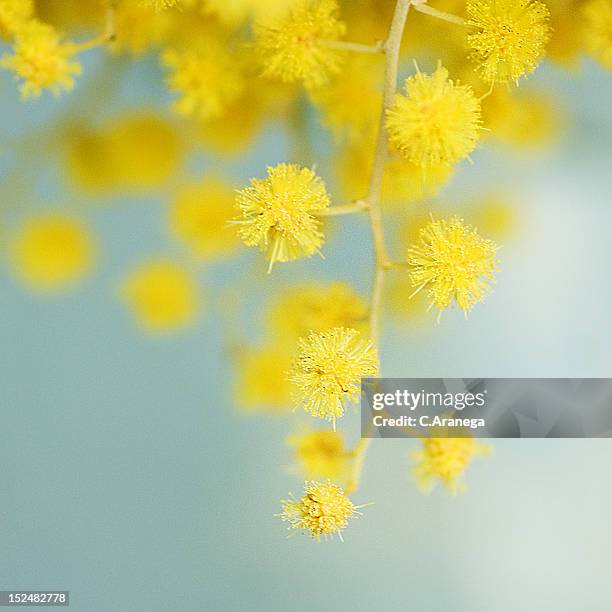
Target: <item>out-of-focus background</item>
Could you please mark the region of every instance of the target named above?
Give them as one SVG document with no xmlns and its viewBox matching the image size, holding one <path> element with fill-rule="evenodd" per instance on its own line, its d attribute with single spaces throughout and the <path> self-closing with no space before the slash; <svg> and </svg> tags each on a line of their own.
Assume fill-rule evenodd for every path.
<svg viewBox="0 0 612 612">
<path fill-rule="evenodd" d="M 168 109 L 171 98 L 154 54 L 130 60 L 95 49 L 83 57 L 83 76 L 70 94 L 23 102 L 9 74 L 0 79 L 0 234 L 4 263 L 0 277 L 0 496 L 0 589 L 69 589 L 74 610 L 369 610 L 606 612 L 612 609 L 609 465 L 612 447 L 607 440 L 495 440 L 493 456 L 477 459 L 467 474 L 467 492 L 454 497 L 440 489 L 425 497 L 412 482 L 408 454 L 417 444 L 398 439 L 373 442 L 355 503 L 371 503 L 338 541 L 317 543 L 299 535 L 289 538 L 275 514 L 289 491 L 299 494 L 302 482 L 291 470 L 292 450 L 285 442 L 301 416 L 246 406 L 237 360 L 254 347 L 266 345 L 266 314 L 276 297 L 296 283 L 344 281 L 366 300 L 370 289 L 371 249 L 367 221 L 352 216 L 328 222 L 325 258 L 278 265 L 269 277 L 263 256 L 239 245 L 223 258 L 192 257 L 170 229 L 172 205 L 187 186 L 215 173 L 236 189 L 280 161 L 316 162 L 338 205 L 345 198 L 328 151 L 334 139 L 322 125 L 318 108 L 301 99 L 294 123 L 266 120 L 236 155 L 227 157 L 198 137 Z M 391 279 L 384 321 L 382 372 L 388 377 L 608 377 L 612 360 L 612 289 L 610 283 L 612 91 L 611 75 L 590 59 L 581 59 L 571 72 L 546 61 L 520 89 L 544 91 L 554 103 L 524 120 L 513 136 L 533 134 L 554 114 L 554 127 L 533 145 L 515 146 L 492 136 L 484 139 L 470 163 L 461 164 L 439 195 L 397 214 L 397 204 L 389 210 L 387 234 L 399 259 L 405 248 L 402 241 L 432 211 L 458 214 L 500 243 L 501 270 L 493 293 L 465 319 L 460 311 L 446 312 L 438 326 L 435 315 L 408 301 L 409 289 L 402 279 Z M 26 220 L 51 210 L 81 220 L 95 241 L 95 262 L 80 282 L 61 292 L 42 292 L 28 285 L 10 257 L 11 245 Z M 177 262 L 195 281 L 194 313 L 184 328 L 169 333 L 147 330 L 124 294 L 126 279 L 142 262 L 162 257 Z M 134 146 L 130 167 L 109 178 L 113 149 Z M 137 169 L 143 159 L 169 168 L 163 181 Z M 340 423 L 350 444 L 359 437 L 356 411 Z M 155 141 L 148 121 L 159 122 Z"/>
</svg>

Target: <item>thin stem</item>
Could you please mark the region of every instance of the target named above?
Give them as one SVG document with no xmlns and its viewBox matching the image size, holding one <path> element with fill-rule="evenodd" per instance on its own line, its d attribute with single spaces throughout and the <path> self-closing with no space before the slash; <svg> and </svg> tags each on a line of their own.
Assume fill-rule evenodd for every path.
<svg viewBox="0 0 612 612">
<path fill-rule="evenodd" d="M 316 216 L 323 217 L 344 215 L 357 213 L 366 211 L 368 207 L 367 203 L 361 199 L 351 204 L 339 206 L 335 206 L 325 209 L 318 210 L 311 213 Z"/>
<path fill-rule="evenodd" d="M 384 286 L 385 273 L 392 265 L 387 256 L 381 207 L 380 203 L 385 167 L 388 157 L 388 134 L 385 126 L 386 112 L 393 105 L 397 84 L 400 47 L 411 0 L 397 0 L 393 18 L 384 48 L 386 56 L 384 94 L 378 135 L 368 193 L 364 201 L 369 207 L 375 262 L 373 284 L 369 315 L 370 335 L 375 346 L 380 350 L 380 315 Z M 354 461 L 352 474 L 347 489 L 348 493 L 356 490 L 359 484 L 367 450 L 371 442 L 368 434 L 360 439 L 353 450 Z"/>
<path fill-rule="evenodd" d="M 454 24 L 466 27 L 472 27 L 463 18 L 434 8 L 425 3 L 414 2 L 412 5 L 416 11 Z"/>
<path fill-rule="evenodd" d="M 336 50 L 370 54 L 379 54 L 384 53 L 384 43 L 381 41 L 373 45 L 344 41 L 318 40 L 319 44 L 325 47 Z"/>
<path fill-rule="evenodd" d="M 91 39 L 74 45 L 74 53 L 76 54 L 84 52 L 104 45 L 115 40 L 116 38 L 116 0 L 108 0 L 107 6 L 105 32 Z"/>
</svg>

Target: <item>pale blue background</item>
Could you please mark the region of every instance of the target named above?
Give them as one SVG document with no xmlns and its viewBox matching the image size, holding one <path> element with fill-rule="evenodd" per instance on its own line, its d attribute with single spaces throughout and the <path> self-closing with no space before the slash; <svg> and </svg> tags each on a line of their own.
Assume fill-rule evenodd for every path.
<svg viewBox="0 0 612 612">
<path fill-rule="evenodd" d="M 114 297 L 115 286 L 125 269 L 141 259 L 174 249 L 164 231 L 162 199 L 140 198 L 86 211 L 103 244 L 103 264 L 96 277 L 80 290 L 52 301 L 29 298 L 4 272 L 0 278 L 0 589 L 70 589 L 74 611 L 316 610 L 411 610 L 439 612 L 607 612 L 612 609 L 610 440 L 555 441 L 543 440 L 494 441 L 495 454 L 470 469 L 468 494 L 453 499 L 441 491 L 424 498 L 408 478 L 407 441 L 381 440 L 371 448 L 356 503 L 376 502 L 346 531 L 344 543 L 318 544 L 300 536 L 286 541 L 284 528 L 274 516 L 288 491 L 298 492 L 300 483 L 283 469 L 291 460 L 283 441 L 291 425 L 272 418 L 245 418 L 232 409 L 229 365 L 223 353 L 219 318 L 212 305 L 218 287 L 251 261 L 248 256 L 202 273 L 203 292 L 211 307 L 196 331 L 164 342 L 142 336 Z M 387 326 L 382 357 L 386 376 L 500 377 L 609 376 L 612 359 L 611 202 L 612 84 L 608 75 L 589 63 L 577 76 L 543 67 L 536 79 L 553 86 L 573 121 L 561 147 L 545 155 L 525 156 L 484 149 L 476 154 L 474 167 L 465 166 L 447 194 L 451 203 L 498 184 L 513 186 L 521 207 L 519 228 L 500 253 L 503 270 L 494 294 L 467 320 L 453 312 L 427 332 Z M 336 230 L 325 259 L 278 270 L 246 308 L 245 323 L 256 322 L 263 295 L 298 272 L 310 278 L 347 279 L 367 293 L 370 271 L 368 226 L 352 220 Z M 63 107 L 52 100 L 21 106 L 9 78 L 1 78 L 3 169 L 11 160 L 9 137 L 42 123 Z M 285 157 L 285 137 L 271 127 L 232 173 L 239 182 Z M 165 102 L 157 73 L 140 68 L 133 71 L 118 103 Z M 61 202 L 59 169 L 51 163 L 36 186 L 42 201 Z M 356 437 L 357 414 L 346 420 Z M 7 225 L 20 217 L 11 212 Z"/>
</svg>

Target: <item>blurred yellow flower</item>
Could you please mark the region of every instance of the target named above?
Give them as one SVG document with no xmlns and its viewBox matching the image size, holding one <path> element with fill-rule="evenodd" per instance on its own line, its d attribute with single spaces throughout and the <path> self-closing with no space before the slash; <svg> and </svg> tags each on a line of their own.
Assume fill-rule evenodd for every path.
<svg viewBox="0 0 612 612">
<path fill-rule="evenodd" d="M 247 349 L 239 356 L 238 365 L 238 378 L 236 388 L 236 398 L 238 406 L 246 412 L 269 412 L 278 414 L 291 412 L 293 408 L 290 385 L 283 374 L 289 368 L 291 361 L 291 355 L 282 347 L 275 345 L 268 345 L 258 349 Z"/>
<path fill-rule="evenodd" d="M 534 71 L 543 55 L 550 36 L 549 13 L 546 5 L 536 0 L 467 0 L 468 24 L 479 31 L 468 34 L 468 44 L 472 50 L 472 56 L 483 79 L 489 83 L 513 81 L 517 83 L 521 76 Z"/>
<path fill-rule="evenodd" d="M 517 209 L 513 202 L 506 196 L 496 195 L 492 195 L 482 199 L 470 213 L 471 218 L 480 231 L 497 239 L 508 238 L 515 227 L 517 220 Z"/>
<path fill-rule="evenodd" d="M 424 167 L 436 166 L 441 164 L 452 165 L 467 157 L 475 148 L 478 138 L 481 125 L 481 116 L 480 105 L 470 87 L 456 83 L 448 79 L 448 71 L 440 65 L 431 76 L 419 72 L 405 81 L 406 95 L 397 95 L 394 105 L 387 113 L 386 124 L 391 142 L 405 158 L 414 164 Z"/>
<path fill-rule="evenodd" d="M 263 76 L 279 79 L 285 82 L 303 82 L 306 87 L 313 88 L 326 84 L 330 76 L 341 69 L 341 54 L 328 44 L 340 38 L 345 33 L 345 25 L 337 19 L 338 5 L 336 0 L 301 0 L 291 7 L 287 15 L 270 23 L 259 23 L 255 28 L 255 47 L 263 69 Z"/>
<path fill-rule="evenodd" d="M 350 476 L 350 470 L 352 463 L 352 453 L 345 447 L 342 434 L 338 432 L 318 430 L 289 436 L 286 441 L 294 450 L 294 455 L 297 469 L 301 475 L 307 479 L 328 479 L 338 482 L 346 483 Z"/>
<path fill-rule="evenodd" d="M 161 11 L 174 6 L 180 5 L 181 0 L 140 0 L 140 3 L 144 6 L 151 7 L 158 11 Z"/>
<path fill-rule="evenodd" d="M 115 39 L 112 46 L 116 52 L 129 54 L 135 56 L 141 56 L 152 48 L 160 46 L 167 38 L 172 26 L 167 13 L 156 11 L 150 7 L 146 7 L 136 0 L 124 1 L 117 4 L 115 20 Z"/>
<path fill-rule="evenodd" d="M 585 43 L 587 51 L 606 69 L 612 70 L 612 2 L 609 0 L 589 0 L 584 6 L 583 10 L 584 22 L 583 30 Z"/>
<path fill-rule="evenodd" d="M 152 112 L 141 111 L 128 113 L 114 119 L 99 129 L 80 124 L 69 126 L 65 134 L 65 154 L 69 175 L 80 188 L 93 191 L 120 189 L 146 190 L 160 187 L 173 175 L 180 161 L 183 148 L 177 131 L 163 117 Z"/>
<path fill-rule="evenodd" d="M 335 282 L 330 284 L 316 283 L 309 283 L 290 287 L 278 296 L 268 315 L 268 325 L 270 334 L 282 341 L 294 345 L 300 337 L 304 337 L 313 332 L 321 332 L 336 327 L 361 328 L 367 325 L 368 305 L 347 283 Z"/>
<path fill-rule="evenodd" d="M 238 58 L 230 52 L 229 45 L 221 43 L 209 36 L 204 40 L 190 43 L 189 47 L 181 49 L 169 48 L 162 55 L 162 64 L 171 71 L 166 81 L 170 90 L 178 94 L 178 98 L 172 107 L 181 115 L 194 117 L 204 121 L 216 118 L 222 115 L 224 111 L 240 98 L 245 86 Z"/>
<path fill-rule="evenodd" d="M 559 103 L 552 95 L 540 90 L 510 90 L 500 87 L 483 101 L 483 117 L 485 127 L 490 130 L 492 134 L 506 144 L 518 149 L 533 149 L 551 144 L 561 132 L 562 115 L 559 107 Z"/>
<path fill-rule="evenodd" d="M 14 34 L 26 23 L 32 18 L 34 13 L 33 0 L 0 0 L 0 37 L 8 37 Z"/>
<path fill-rule="evenodd" d="M 341 72 L 334 76 L 326 86 L 315 90 L 311 94 L 311 98 L 315 104 L 322 112 L 324 121 L 333 131 L 336 136 L 345 136 L 352 141 L 359 141 L 363 139 L 363 134 L 372 132 L 378 127 L 382 98 L 381 77 L 383 65 L 382 58 L 375 54 L 367 55 L 352 54 L 347 60 Z"/>
<path fill-rule="evenodd" d="M 182 266 L 170 260 L 160 258 L 149 261 L 141 265 L 128 276 L 121 286 L 122 297 L 133 313 L 140 327 L 148 332 L 157 333 L 174 331 L 188 326 L 194 323 L 200 311 L 200 302 L 199 289 L 195 280 Z"/>
<path fill-rule="evenodd" d="M 411 457 L 415 464 L 412 472 L 419 488 L 425 492 L 430 491 L 438 481 L 450 492 L 454 494 L 461 491 L 465 488 L 462 480 L 465 472 L 474 457 L 490 453 L 490 447 L 471 438 L 428 438 L 422 440 L 422 449 L 411 453 Z"/>
<path fill-rule="evenodd" d="M 10 248 L 10 258 L 16 277 L 27 287 L 36 291 L 60 291 L 80 281 L 91 270 L 95 253 L 94 238 L 86 227 L 77 219 L 57 213 L 49 213 L 27 218 L 20 230 L 13 236 Z"/>
<path fill-rule="evenodd" d="M 408 249 L 408 259 L 411 281 L 417 292 L 427 288 L 432 305 L 442 311 L 450 306 L 453 301 L 467 314 L 476 303 L 483 301 L 494 279 L 494 275 L 498 268 L 496 253 L 498 247 L 490 240 L 483 239 L 472 226 L 466 225 L 460 218 L 454 217 L 448 220 L 431 220 L 420 232 L 419 242 Z"/>
<path fill-rule="evenodd" d="M 14 54 L 4 54 L 0 59 L 0 67 L 14 72 L 16 77 L 23 81 L 20 89 L 22 98 L 26 99 L 39 96 L 44 89 L 50 89 L 56 96 L 63 90 L 71 90 L 74 85 L 73 77 L 81 73 L 81 66 L 74 58 L 77 47 L 69 42 L 64 43 L 52 26 L 36 21 L 30 21 L 18 30 L 15 36 Z"/>
<path fill-rule="evenodd" d="M 575 68 L 578 64 L 578 60 L 584 48 L 584 33 L 581 21 L 575 17 L 580 13 L 585 0 L 547 0 L 546 4 L 551 14 L 551 36 L 547 46 L 546 57 L 568 68 Z"/>
<path fill-rule="evenodd" d="M 233 221 L 239 225 L 239 236 L 247 246 L 257 246 L 269 256 L 271 270 L 275 262 L 286 262 L 302 256 L 310 256 L 318 252 L 324 241 L 323 235 L 319 230 L 320 222 L 312 213 L 329 207 L 330 201 L 324 183 L 312 170 L 292 164 L 280 164 L 275 167 L 269 167 L 267 179 L 251 179 L 251 186 L 238 191 L 236 206 L 241 211 L 241 216 Z"/>
<path fill-rule="evenodd" d="M 326 482 L 306 481 L 304 487 L 304 496 L 299 500 L 294 499 L 282 500 L 283 507 L 280 516 L 282 521 L 289 522 L 289 530 L 301 530 L 309 533 L 312 538 L 320 540 L 321 536 L 326 537 L 332 537 L 337 534 L 342 540 L 341 531 L 347 527 L 348 523 L 357 513 L 357 509 L 350 500 L 342 488 L 328 481 Z"/>
<path fill-rule="evenodd" d="M 235 193 L 231 186 L 218 178 L 210 176 L 205 178 L 201 183 L 185 185 L 177 194 L 170 207 L 169 214 L 169 227 L 172 234 L 187 245 L 196 259 L 204 259 L 231 254 L 239 245 L 234 231 L 228 225 L 228 220 L 234 211 Z"/>
<path fill-rule="evenodd" d="M 293 386 L 295 402 L 313 416 L 331 421 L 335 427 L 336 419 L 343 416 L 347 404 L 355 401 L 359 396 L 361 377 L 374 376 L 378 373 L 378 362 L 377 353 L 371 342 L 358 339 L 359 332 L 353 329 L 341 328 L 334 328 L 323 332 L 312 333 L 306 338 L 301 338 L 298 342 L 299 351 L 288 373 L 288 377 Z"/>
</svg>

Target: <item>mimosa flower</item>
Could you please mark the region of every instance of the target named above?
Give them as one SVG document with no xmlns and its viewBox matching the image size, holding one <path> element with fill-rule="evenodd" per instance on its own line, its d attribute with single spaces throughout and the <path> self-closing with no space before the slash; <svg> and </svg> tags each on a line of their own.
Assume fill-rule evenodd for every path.
<svg viewBox="0 0 612 612">
<path fill-rule="evenodd" d="M 472 438 L 428 438 L 422 440 L 422 449 L 411 453 L 411 457 L 415 463 L 412 471 L 418 486 L 425 492 L 429 492 L 438 481 L 449 491 L 454 494 L 465 489 L 462 481 L 465 471 L 475 456 L 490 454 L 490 446 L 478 442 Z"/>
<path fill-rule="evenodd" d="M 269 24 L 256 26 L 256 36 L 255 47 L 264 70 L 263 75 L 281 80 L 288 83 L 302 81 L 308 88 L 315 88 L 327 83 L 330 75 L 339 72 L 341 65 L 341 54 L 328 44 L 340 38 L 345 32 L 345 25 L 337 19 L 338 4 L 336 0 L 302 0 L 292 7 L 287 15 Z"/>
<path fill-rule="evenodd" d="M 488 292 L 498 266 L 496 255 L 497 247 L 494 242 L 482 238 L 473 227 L 464 224 L 461 219 L 455 217 L 448 220 L 431 220 L 420 232 L 419 243 L 408 249 L 408 262 L 411 269 L 410 276 L 413 286 L 418 290 L 427 289 L 432 305 L 441 311 L 449 307 L 454 300 L 466 314 L 475 304 L 482 301 Z"/>
<path fill-rule="evenodd" d="M 293 384 L 297 403 L 313 416 L 331 421 L 335 425 L 336 419 L 343 416 L 346 405 L 358 399 L 362 377 L 375 376 L 378 372 L 378 360 L 376 351 L 371 342 L 357 339 L 360 333 L 353 329 L 335 328 L 327 331 L 312 334 L 298 341 L 299 353 L 289 372 L 289 380 Z"/>
<path fill-rule="evenodd" d="M 419 72 L 405 81 L 406 95 L 397 95 L 394 106 L 387 111 L 386 124 L 391 142 L 403 156 L 413 163 L 423 167 L 435 166 L 441 164 L 452 165 L 467 157 L 475 149 L 481 125 L 481 114 L 480 105 L 471 88 L 448 79 L 448 71 L 439 65 L 435 72 L 430 76 Z"/>
<path fill-rule="evenodd" d="M 309 256 L 318 252 L 324 241 L 323 234 L 319 231 L 320 221 L 311 213 L 329 207 L 330 200 L 323 182 L 312 170 L 291 164 L 280 164 L 273 168 L 269 166 L 267 179 L 251 179 L 251 186 L 238 191 L 236 205 L 242 215 L 233 221 L 239 225 L 239 236 L 247 246 L 257 246 L 268 255 L 270 261 L 269 272 L 276 262 L 286 262 L 302 256 Z"/>
<path fill-rule="evenodd" d="M 550 37 L 549 12 L 546 5 L 536 0 L 467 0 L 468 25 L 477 29 L 476 33 L 468 34 L 468 43 L 472 50 L 472 56 L 483 79 L 489 83 L 513 81 L 517 83 L 520 76 L 534 71 L 544 53 L 546 45 Z"/>
<path fill-rule="evenodd" d="M 345 482 L 349 477 L 349 470 L 351 463 L 351 453 L 345 447 L 342 435 L 338 432 L 322 430 L 288 436 L 287 441 L 293 448 L 298 470 L 306 479 L 330 479 L 336 482 Z"/>
<path fill-rule="evenodd" d="M 298 500 L 294 499 L 282 500 L 283 507 L 280 516 L 282 521 L 289 522 L 289 530 L 300 530 L 308 533 L 314 539 L 332 537 L 337 534 L 342 540 L 342 532 L 348 525 L 349 521 L 358 513 L 357 508 L 350 500 L 342 488 L 328 481 L 324 482 L 306 481 L 305 485 L 304 496 Z"/>
<path fill-rule="evenodd" d="M 583 34 L 587 50 L 595 59 L 599 61 L 604 68 L 612 70 L 612 2 L 609 0 L 591 0 L 584 5 L 583 10 L 584 21 Z"/>
<path fill-rule="evenodd" d="M 32 18 L 34 11 L 33 4 L 33 0 L 0 0 L 0 37 L 9 36 L 16 32 L 26 23 Z"/>
<path fill-rule="evenodd" d="M 62 42 L 58 34 L 52 26 L 36 21 L 30 21 L 18 31 L 15 37 L 14 54 L 6 54 L 0 58 L 0 66 L 12 72 L 23 81 L 20 89 L 22 98 L 26 99 L 39 96 L 44 89 L 50 89 L 56 96 L 63 90 L 71 90 L 74 85 L 73 77 L 81 73 L 81 65 L 73 57 L 77 49 L 75 44 Z"/>
</svg>

